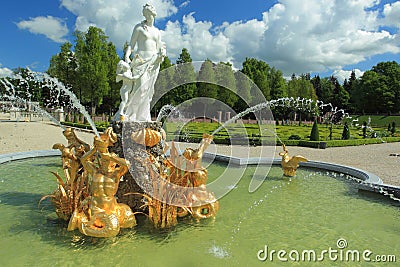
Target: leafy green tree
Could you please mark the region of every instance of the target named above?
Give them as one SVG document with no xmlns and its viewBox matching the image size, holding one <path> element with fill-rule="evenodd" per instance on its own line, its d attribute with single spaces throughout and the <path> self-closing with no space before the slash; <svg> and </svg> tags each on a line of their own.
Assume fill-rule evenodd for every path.
<svg viewBox="0 0 400 267">
<path fill-rule="evenodd" d="M 215 72 L 216 80 L 220 86 L 218 86 L 217 99 L 224 103 L 233 108 L 238 99 L 237 94 L 236 82 L 234 72 L 231 64 L 221 62 L 215 66 Z"/>
<path fill-rule="evenodd" d="M 56 78 L 60 81 L 65 85 L 70 87 L 75 94 L 77 94 L 76 88 L 77 88 L 76 80 L 78 64 L 75 54 L 72 50 L 72 44 L 69 42 L 65 42 L 61 47 L 59 53 L 53 56 L 50 61 L 50 65 L 47 73 L 51 76 Z"/>
<path fill-rule="evenodd" d="M 196 81 L 196 74 L 193 65 L 188 63 L 192 63 L 192 59 L 187 49 L 183 48 L 181 53 L 179 57 L 176 62 L 177 64 L 175 68 L 174 79 L 174 83 L 180 85 L 175 88 L 168 93 L 171 95 L 171 104 L 176 105 L 184 102 L 185 101 L 193 98 L 196 88 L 196 84 L 192 81 Z"/>
<path fill-rule="evenodd" d="M 394 61 L 390 62 L 380 62 L 370 70 L 366 71 L 360 79 L 355 83 L 354 90 L 352 93 L 352 97 L 355 101 L 355 105 L 358 112 L 377 113 L 392 113 L 390 112 L 398 113 L 400 110 L 400 65 Z"/>
<path fill-rule="evenodd" d="M 257 86 L 261 91 L 266 99 L 269 100 L 271 99 L 270 92 L 270 87 L 269 87 L 267 75 L 270 70 L 270 66 L 266 63 L 260 60 L 259 60 L 252 58 L 246 58 L 242 65 L 243 65 L 243 69 L 241 71 L 251 79 Z"/>
<path fill-rule="evenodd" d="M 216 83 L 217 82 L 216 77 L 215 69 L 214 68 L 214 64 L 211 60 L 207 59 L 202 64 L 198 73 L 198 77 L 197 78 L 199 82 L 197 84 L 197 90 L 195 96 L 198 97 L 204 97 L 208 98 L 207 101 L 200 101 L 203 107 L 198 107 L 204 110 L 204 114 L 203 112 L 204 117 L 208 111 L 208 104 L 213 103 L 218 97 L 218 92 L 219 88 Z"/>
<path fill-rule="evenodd" d="M 235 104 L 235 110 L 239 112 L 244 111 L 247 107 L 248 109 L 249 105 L 245 103 L 251 103 L 252 101 L 251 88 L 251 83 L 248 77 L 244 75 L 241 71 L 236 71 L 235 74 L 236 85 L 238 94 L 240 96 Z"/>
<path fill-rule="evenodd" d="M 297 98 L 297 97 L 316 100 L 317 98 L 317 94 L 316 96 L 315 90 L 312 83 L 311 82 L 307 77 L 307 75 L 302 74 L 298 79 L 297 77 L 292 75 L 292 79 L 288 82 L 288 96 Z"/>
<path fill-rule="evenodd" d="M 110 90 L 109 77 L 109 58 L 107 38 L 101 29 L 91 26 L 86 33 L 81 32 L 79 31 L 75 32 L 76 41 L 75 50 L 75 54 L 78 60 L 78 69 L 77 74 L 80 87 L 80 100 L 90 104 L 91 108 L 92 114 L 96 114 L 96 108 L 102 103 L 104 95 L 108 95 Z"/>
<path fill-rule="evenodd" d="M 288 96 L 286 80 L 284 79 L 283 74 L 281 71 L 276 69 L 277 68 L 272 67 L 269 72 L 268 74 L 268 78 L 270 89 L 270 98 L 273 99 L 277 99 Z"/>
<path fill-rule="evenodd" d="M 109 92 L 103 96 L 102 104 L 99 108 L 99 113 L 103 113 L 114 114 L 117 110 L 121 99 L 120 94 L 121 82 L 119 83 L 116 82 L 116 73 L 117 65 L 120 59 L 116 51 L 115 45 L 111 42 L 107 42 L 107 51 L 108 57 L 107 55 L 108 60 L 106 61 L 108 64 L 107 70 L 108 72 L 107 77 L 110 88 Z"/>
<path fill-rule="evenodd" d="M 160 65 L 160 71 L 157 80 L 156 79 L 153 101 L 157 100 L 153 108 L 153 112 L 156 113 L 165 105 L 174 103 L 174 95 L 168 92 L 168 90 L 174 88 L 174 77 L 175 69 L 169 58 L 165 57 L 163 61 Z"/>
</svg>

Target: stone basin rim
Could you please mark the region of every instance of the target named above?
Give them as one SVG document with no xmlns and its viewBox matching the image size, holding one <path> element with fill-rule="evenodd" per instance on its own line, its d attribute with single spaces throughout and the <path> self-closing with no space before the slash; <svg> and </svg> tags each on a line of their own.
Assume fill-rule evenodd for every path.
<svg viewBox="0 0 400 267">
<path fill-rule="evenodd" d="M 387 195 L 396 200 L 400 198 L 400 186 L 397 186 L 386 184 L 376 175 L 372 173 L 359 169 L 343 165 L 317 161 L 310 161 L 306 162 L 301 162 L 300 166 L 309 168 L 342 173 L 355 177 L 359 183 L 358 185 L 358 189 Z M 281 165 L 281 158 L 259 158 L 255 157 L 245 158 L 236 157 L 206 152 L 204 155 L 204 159 L 215 159 L 216 161 L 225 162 L 236 166 L 259 165 L 265 165 L 269 164 L 274 165 Z M 14 161 L 42 157 L 47 157 L 60 156 L 61 152 L 58 150 L 32 150 L 34 151 L 19 152 L 4 154 L 0 155 L 0 164 L 6 163 Z"/>
</svg>

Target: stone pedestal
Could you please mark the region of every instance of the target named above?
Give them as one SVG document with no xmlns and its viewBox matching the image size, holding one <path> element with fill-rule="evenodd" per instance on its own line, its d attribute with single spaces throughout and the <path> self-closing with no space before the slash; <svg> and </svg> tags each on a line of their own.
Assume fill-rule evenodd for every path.
<svg viewBox="0 0 400 267">
<path fill-rule="evenodd" d="M 60 122 L 64 122 L 65 120 L 64 116 L 64 112 L 63 109 L 56 109 L 55 112 L 55 119 Z"/>
<path fill-rule="evenodd" d="M 141 194 L 151 191 L 152 186 L 150 182 L 150 167 L 149 161 L 150 157 L 159 161 L 161 165 L 164 159 L 163 146 L 163 142 L 161 141 L 152 147 L 148 147 L 135 143 L 132 139 L 132 133 L 147 128 L 161 132 L 161 123 L 153 122 L 125 122 L 117 121 L 112 123 L 113 132 L 117 134 L 119 140 L 111 147 L 109 147 L 109 151 L 115 153 L 120 157 L 124 158 L 129 161 L 131 165 L 128 173 L 125 174 L 120 182 L 118 191 L 116 195 L 118 201 L 127 204 L 134 212 L 141 211 L 145 211 L 141 208 L 144 204 L 144 198 Z M 158 171 L 153 168 L 153 171 Z"/>
<path fill-rule="evenodd" d="M 222 123 L 222 111 L 219 111 L 217 112 L 218 116 L 218 122 L 221 123 Z"/>
</svg>

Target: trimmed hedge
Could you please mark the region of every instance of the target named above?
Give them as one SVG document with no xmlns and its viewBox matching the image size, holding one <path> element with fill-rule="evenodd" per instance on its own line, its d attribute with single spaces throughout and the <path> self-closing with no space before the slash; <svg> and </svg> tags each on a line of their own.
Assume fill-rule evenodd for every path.
<svg viewBox="0 0 400 267">
<path fill-rule="evenodd" d="M 66 126 L 78 128 L 92 130 L 91 126 L 88 124 L 77 123 L 71 122 L 62 122 L 61 124 Z M 102 131 L 103 131 L 108 127 L 102 126 L 98 126 L 96 125 L 97 130 L 101 132 Z"/>
</svg>

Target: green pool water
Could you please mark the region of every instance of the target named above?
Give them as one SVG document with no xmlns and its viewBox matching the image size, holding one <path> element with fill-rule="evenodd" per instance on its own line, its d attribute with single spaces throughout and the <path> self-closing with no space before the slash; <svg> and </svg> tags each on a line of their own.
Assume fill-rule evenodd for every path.
<svg viewBox="0 0 400 267">
<path fill-rule="evenodd" d="M 394 255 L 400 262 L 400 212 L 398 203 L 369 193 L 359 192 L 351 181 L 339 174 L 320 172 L 314 170 L 300 169 L 296 177 L 291 179 L 283 178 L 281 168 L 273 167 L 262 186 L 255 193 L 248 193 L 248 187 L 254 168 L 250 167 L 245 171 L 245 175 L 229 194 L 220 199 L 220 210 L 216 219 L 197 223 L 189 219 L 182 219 L 177 227 L 169 231 L 162 232 L 154 231 L 143 218 L 139 219 L 139 225 L 132 229 L 124 229 L 116 238 L 104 239 L 84 237 L 78 231 L 72 232 L 66 231 L 66 225 L 57 220 L 55 213 L 49 202 L 45 200 L 39 208 L 38 202 L 42 196 L 52 193 L 57 185 L 54 177 L 49 171 L 61 171 L 60 159 L 56 157 L 18 161 L 0 165 L 0 266 L 293 266 L 376 266 L 378 262 L 366 262 L 361 257 L 360 262 L 348 261 L 343 257 L 340 261 L 340 250 L 343 256 L 350 250 L 358 250 L 361 256 L 366 249 L 372 252 L 367 259 L 374 260 L 376 255 L 389 256 Z M 321 251 L 331 249 L 338 250 L 336 262 L 327 254 L 323 254 L 324 260 L 316 262 L 301 259 L 304 250 L 315 250 L 317 261 L 321 256 Z M 217 163 L 209 166 L 210 181 L 224 171 L 225 165 Z M 287 252 L 286 256 L 287 262 L 279 260 L 276 253 L 264 260 L 266 245 L 269 253 L 273 250 L 283 250 Z M 341 238 L 347 242 L 347 247 L 339 249 L 337 242 Z M 395 263 L 379 263 L 379 266 L 395 265 Z M 298 262 L 294 251 L 298 251 L 299 255 Z"/>
</svg>

